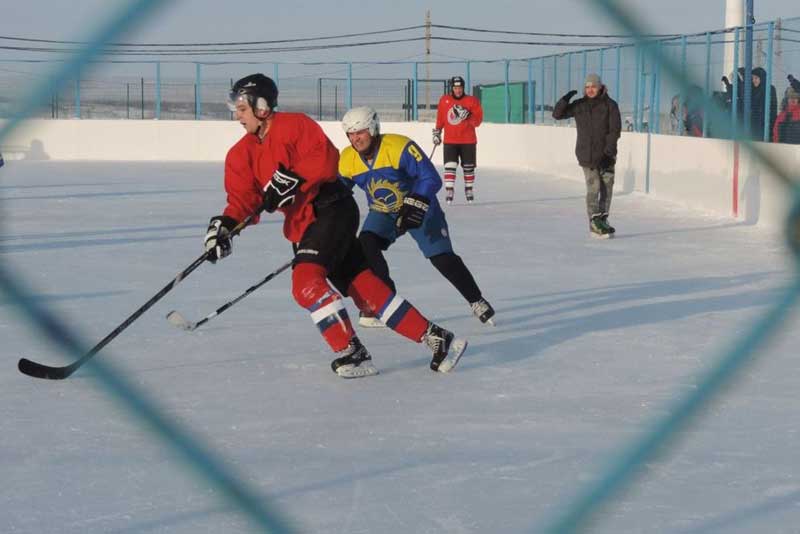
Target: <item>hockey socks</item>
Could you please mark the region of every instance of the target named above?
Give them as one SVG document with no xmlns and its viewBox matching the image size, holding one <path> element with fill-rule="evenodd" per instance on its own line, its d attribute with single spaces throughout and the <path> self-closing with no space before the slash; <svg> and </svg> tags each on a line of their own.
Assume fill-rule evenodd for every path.
<svg viewBox="0 0 800 534">
<path fill-rule="evenodd" d="M 444 167 L 444 182 L 446 193 L 446 201 L 448 204 L 452 203 L 454 195 L 454 191 L 457 169 L 457 162 L 445 162 Z"/>
<path fill-rule="evenodd" d="M 321 334 L 333 351 L 338 352 L 346 350 L 355 334 L 344 305 L 342 298 L 335 290 L 331 288 L 326 279 L 326 271 L 322 266 L 309 263 L 300 263 L 295 268 L 292 275 L 293 296 L 298 304 L 309 311 L 312 319 L 319 329 Z"/>
<path fill-rule="evenodd" d="M 366 269 L 357 275 L 348 289 L 348 293 L 356 303 L 359 309 L 372 312 L 387 326 L 398 333 L 416 342 L 420 342 L 427 328 L 428 322 L 413 305 L 390 290 L 387 285 L 368 269 Z"/>
<path fill-rule="evenodd" d="M 463 170 L 465 187 L 465 194 L 466 200 L 470 203 L 474 201 L 474 196 L 473 189 L 475 178 L 475 166 L 467 164 L 462 166 Z"/>
</svg>

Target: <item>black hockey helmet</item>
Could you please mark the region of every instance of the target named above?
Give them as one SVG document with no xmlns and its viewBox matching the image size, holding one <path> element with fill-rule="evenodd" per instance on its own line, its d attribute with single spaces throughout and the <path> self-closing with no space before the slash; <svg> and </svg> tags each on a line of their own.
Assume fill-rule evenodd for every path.
<svg viewBox="0 0 800 534">
<path fill-rule="evenodd" d="M 451 87 L 460 87 L 465 88 L 465 83 L 464 79 L 460 76 L 455 76 L 450 79 L 450 83 Z"/>
<path fill-rule="evenodd" d="M 256 73 L 242 78 L 234 84 L 229 94 L 228 101 L 228 108 L 235 112 L 236 102 L 243 99 L 246 100 L 253 110 L 267 111 L 275 109 L 277 105 L 278 89 L 274 81 L 270 78 L 260 73 Z"/>
</svg>

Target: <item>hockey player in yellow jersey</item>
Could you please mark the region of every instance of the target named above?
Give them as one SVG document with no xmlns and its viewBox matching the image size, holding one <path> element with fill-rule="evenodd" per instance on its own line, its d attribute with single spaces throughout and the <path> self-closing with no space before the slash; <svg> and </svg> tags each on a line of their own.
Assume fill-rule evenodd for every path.
<svg viewBox="0 0 800 534">
<path fill-rule="evenodd" d="M 352 187 L 358 185 L 366 194 L 369 212 L 362 226 L 359 238 L 372 271 L 394 290 L 395 286 L 383 253 L 398 238 L 405 233 L 410 234 L 424 255 L 449 282 L 461 293 L 481 322 L 493 325 L 494 308 L 483 297 L 480 289 L 462 259 L 454 253 L 445 216 L 435 195 L 442 188 L 442 181 L 436 169 L 424 151 L 410 138 L 396 134 L 381 134 L 377 111 L 368 107 L 359 107 L 348 110 L 343 119 L 343 128 L 351 145 L 342 151 L 339 162 L 339 175 Z M 362 317 L 359 323 L 365 326 L 381 326 L 369 317 Z"/>
</svg>

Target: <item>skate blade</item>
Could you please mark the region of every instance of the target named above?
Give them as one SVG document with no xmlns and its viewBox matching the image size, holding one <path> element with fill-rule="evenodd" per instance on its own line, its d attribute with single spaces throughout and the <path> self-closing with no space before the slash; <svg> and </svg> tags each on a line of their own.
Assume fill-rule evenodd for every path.
<svg viewBox="0 0 800 534">
<path fill-rule="evenodd" d="M 449 372 L 456 366 L 468 345 L 468 341 L 461 339 L 455 339 L 451 344 L 447 357 L 439 364 L 438 372 L 443 373 Z"/>
<path fill-rule="evenodd" d="M 377 317 L 359 317 L 358 325 L 367 328 L 385 328 L 385 324 L 380 321 Z"/>
<path fill-rule="evenodd" d="M 495 327 L 497 326 L 494 320 L 494 317 L 491 317 L 486 320 L 484 324 L 486 324 L 490 326 Z"/>
<path fill-rule="evenodd" d="M 598 239 L 607 239 L 611 238 L 611 234 L 597 234 L 592 232 L 591 235 L 593 238 Z"/>
<path fill-rule="evenodd" d="M 363 362 L 357 366 L 353 364 L 342 365 L 336 369 L 336 374 L 341 377 L 349 379 L 354 378 L 358 378 L 377 375 L 379 372 L 377 368 L 370 362 Z"/>
<path fill-rule="evenodd" d="M 189 331 L 193 330 L 193 324 L 185 319 L 178 311 L 172 311 L 167 314 L 166 318 L 170 324 L 176 327 L 180 328 L 184 330 Z"/>
</svg>

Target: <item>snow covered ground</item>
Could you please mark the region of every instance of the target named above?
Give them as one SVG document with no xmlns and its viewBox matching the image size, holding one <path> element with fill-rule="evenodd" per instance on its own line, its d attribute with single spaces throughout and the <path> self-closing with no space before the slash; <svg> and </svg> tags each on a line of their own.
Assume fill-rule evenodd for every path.
<svg viewBox="0 0 800 534">
<path fill-rule="evenodd" d="M 609 459 L 693 386 L 726 346 L 770 305 L 795 272 L 779 237 L 729 219 L 707 216 L 637 194 L 616 194 L 612 218 L 619 237 L 610 241 L 591 240 L 584 217 L 584 184 L 523 172 L 481 168 L 478 175 L 477 205 L 465 206 L 461 195 L 447 213 L 456 248 L 497 310 L 498 328 L 481 326 L 461 298 L 405 238 L 390 250 L 389 261 L 401 293 L 428 315 L 471 341 L 457 371 L 445 376 L 428 370 L 429 352 L 386 330 L 360 331 L 382 374 L 373 378 L 345 381 L 329 371 L 330 355 L 306 313 L 291 299 L 289 274 L 283 275 L 193 333 L 176 330 L 163 319 L 172 308 L 197 321 L 291 257 L 275 216 L 237 238 L 233 255 L 215 266 L 203 265 L 96 357 L 114 361 L 175 420 L 188 427 L 304 532 L 349 533 L 532 533 L 584 485 L 603 472 Z M 61 382 L 35 380 L 16 371 L 19 356 L 61 366 L 66 361 L 0 297 L 0 474 L 0 533 L 221 533 L 249 531 L 250 521 L 219 498 L 219 492 L 188 471 L 184 463 L 107 394 L 86 369 Z M 28 278 L 37 297 L 95 344 L 199 255 L 207 220 L 222 208 L 221 164 L 10 162 L 0 172 L 0 259 Z M 797 384 L 800 379 L 797 318 L 793 319 L 742 378 L 620 499 L 612 501 L 590 530 L 604 533 L 796 532 L 800 521 Z"/>
</svg>

